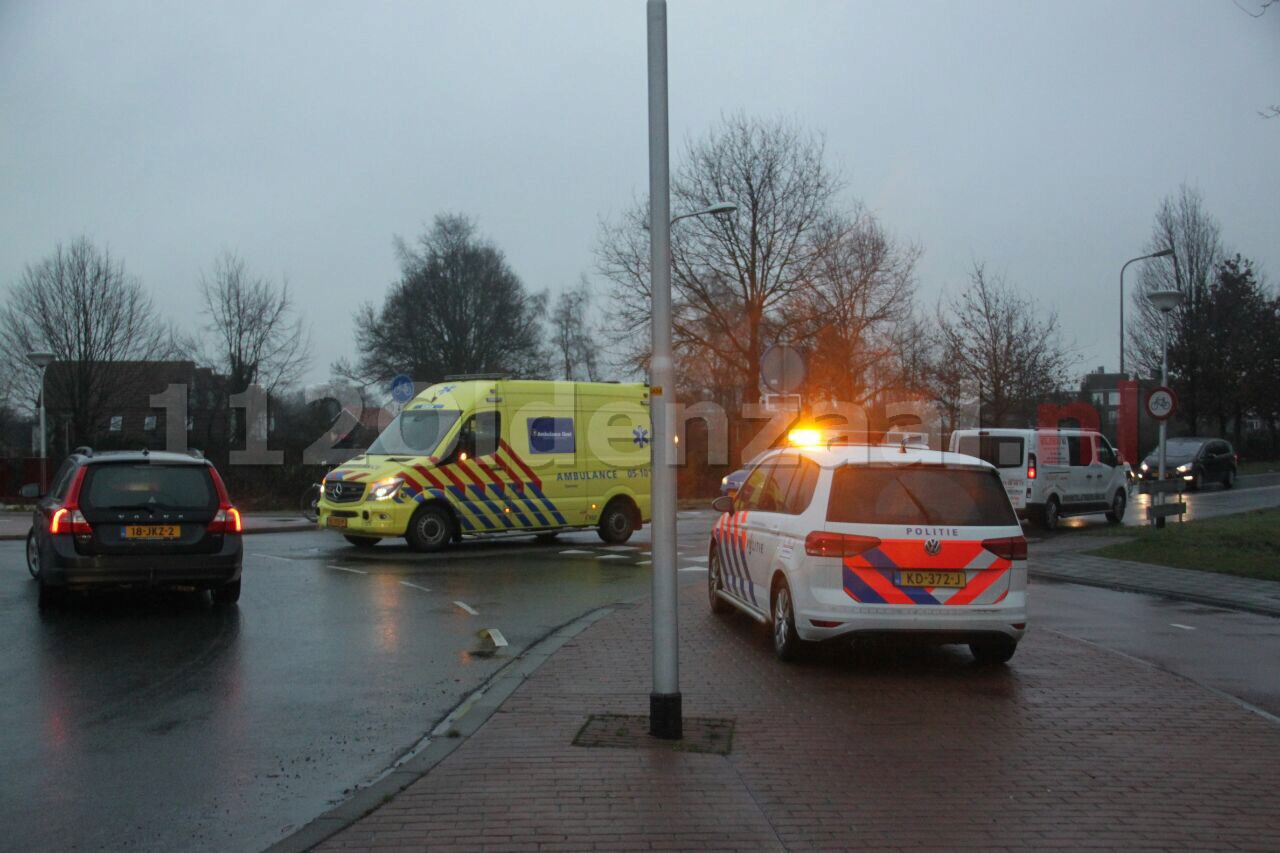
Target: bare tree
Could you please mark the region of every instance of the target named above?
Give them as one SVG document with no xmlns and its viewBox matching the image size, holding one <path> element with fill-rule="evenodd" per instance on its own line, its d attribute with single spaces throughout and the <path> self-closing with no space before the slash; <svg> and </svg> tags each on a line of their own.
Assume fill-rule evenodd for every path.
<svg viewBox="0 0 1280 853">
<path fill-rule="evenodd" d="M 1075 357 L 1074 351 L 1061 341 L 1056 312 L 1042 309 L 1017 291 L 1001 277 L 988 273 L 984 265 L 975 262 L 968 286 L 961 294 L 938 306 L 939 354 L 956 368 L 968 392 L 981 397 L 984 421 L 1003 426 L 1020 415 L 1029 420 L 1035 403 L 1048 397 L 1063 380 Z"/>
<path fill-rule="evenodd" d="M 599 379 L 595 327 L 591 315 L 591 293 L 588 279 L 583 275 L 575 288 L 564 291 L 559 296 L 551 313 L 551 330 L 552 346 L 561 365 L 563 378 L 568 380 L 581 379 L 595 381 Z"/>
<path fill-rule="evenodd" d="M 104 414 L 145 380 L 146 363 L 173 355 L 172 329 L 158 317 L 153 302 L 136 279 L 126 274 L 124 263 L 82 236 L 66 246 L 58 244 L 53 253 L 38 263 L 26 267 L 18 284 L 11 288 L 7 304 L 0 311 L 0 349 L 9 367 L 13 391 L 22 404 L 36 399 L 40 392 L 40 373 L 27 361 L 28 352 L 44 350 L 53 353 L 56 361 L 45 374 L 45 392 L 66 406 L 71 443 L 90 442 L 101 427 Z"/>
<path fill-rule="evenodd" d="M 872 215 L 861 211 L 850 219 L 831 219 L 819 239 L 825 248 L 815 270 L 811 286 L 799 298 L 802 314 L 798 337 L 808 342 L 810 350 L 808 385 L 831 399 L 862 405 L 887 388 L 902 384 L 897 327 L 911 317 L 915 284 L 915 266 L 921 252 L 917 246 L 897 244 Z"/>
<path fill-rule="evenodd" d="M 295 382 L 306 366 L 309 355 L 310 335 L 294 305 L 287 281 L 277 286 L 267 279 L 251 274 L 243 260 L 231 252 L 225 251 L 215 260 L 211 272 L 201 275 L 200 285 L 213 363 L 226 380 L 228 393 L 237 394 L 256 383 L 269 393 Z"/>
<path fill-rule="evenodd" d="M 674 209 L 693 212 L 724 200 L 737 204 L 738 212 L 729 219 L 702 217 L 682 221 L 672 232 L 674 342 L 677 349 L 734 365 L 747 403 L 759 400 L 760 355 L 771 341 L 787 334 L 799 318 L 792 305 L 820 268 L 839 182 L 825 165 L 822 140 L 783 121 L 763 121 L 739 115 L 727 117 L 705 137 L 690 143 L 671 183 Z M 598 269 L 614 283 L 614 314 L 618 331 L 634 344 L 627 353 L 635 365 L 647 364 L 650 302 L 648 204 L 638 204 L 618 224 L 604 225 L 597 249 Z"/>
<path fill-rule="evenodd" d="M 1152 262 L 1144 265 L 1133 297 L 1135 318 L 1129 327 L 1129 351 L 1147 376 L 1159 376 L 1164 331 L 1162 317 L 1147 299 L 1150 293 L 1160 290 L 1180 290 L 1185 296 L 1183 304 L 1170 318 L 1170 372 L 1178 378 L 1181 414 L 1193 431 L 1197 430 L 1205 406 L 1206 374 L 1214 359 L 1209 334 L 1209 291 L 1223 257 L 1219 223 L 1205 210 L 1201 193 L 1183 184 L 1176 195 L 1165 197 L 1157 211 L 1147 250 L 1152 252 L 1174 248 L 1173 264 Z"/>
</svg>

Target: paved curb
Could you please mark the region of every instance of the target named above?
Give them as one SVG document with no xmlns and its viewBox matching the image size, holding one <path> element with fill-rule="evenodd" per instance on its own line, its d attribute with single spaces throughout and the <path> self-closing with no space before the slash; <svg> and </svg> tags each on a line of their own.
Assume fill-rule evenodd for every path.
<svg viewBox="0 0 1280 853">
<path fill-rule="evenodd" d="M 1261 606 L 1236 600 L 1176 591 L 1144 585 L 1128 584 L 1121 581 L 1102 580 L 1035 568 L 1027 570 L 1030 577 L 1039 577 L 1057 581 L 1120 591 L 1152 595 L 1226 609 L 1280 618 L 1280 607 Z"/>
<path fill-rule="evenodd" d="M 595 609 L 559 627 L 533 644 L 488 679 L 481 687 L 470 694 L 378 778 L 354 792 L 352 796 L 266 849 L 265 853 L 300 853 L 311 849 L 391 800 L 394 796 L 424 776 L 483 726 L 520 685 L 566 643 L 598 621 L 626 605 L 616 604 Z"/>
</svg>

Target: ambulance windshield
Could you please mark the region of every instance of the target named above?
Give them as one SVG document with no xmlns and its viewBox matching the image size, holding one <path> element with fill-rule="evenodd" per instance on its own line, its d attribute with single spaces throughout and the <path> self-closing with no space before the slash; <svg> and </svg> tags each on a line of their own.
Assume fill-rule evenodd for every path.
<svg viewBox="0 0 1280 853">
<path fill-rule="evenodd" d="M 367 455 L 427 455 L 436 450 L 444 437 L 460 415 L 460 411 L 435 409 L 405 410 L 394 419 L 369 447 Z"/>
</svg>

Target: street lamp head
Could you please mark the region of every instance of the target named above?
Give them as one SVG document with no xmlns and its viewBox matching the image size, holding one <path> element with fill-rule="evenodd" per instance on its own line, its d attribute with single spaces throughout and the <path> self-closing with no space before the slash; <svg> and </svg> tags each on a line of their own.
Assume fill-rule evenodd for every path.
<svg viewBox="0 0 1280 853">
<path fill-rule="evenodd" d="M 35 351 L 27 354 L 28 361 L 34 366 L 42 370 L 55 360 L 55 354 L 44 351 Z"/>
<path fill-rule="evenodd" d="M 1152 292 L 1147 295 L 1147 298 L 1154 307 L 1161 312 L 1166 314 L 1172 311 L 1181 305 L 1185 298 L 1182 292 L 1178 290 L 1162 290 Z"/>
<path fill-rule="evenodd" d="M 705 212 L 720 217 L 726 217 L 736 212 L 737 208 L 735 204 L 728 202 L 719 202 L 709 207 Z"/>
<path fill-rule="evenodd" d="M 1170 256 L 1174 254 L 1174 248 L 1168 248 L 1154 253 L 1148 256 L 1150 258 L 1161 258 Z"/>
</svg>

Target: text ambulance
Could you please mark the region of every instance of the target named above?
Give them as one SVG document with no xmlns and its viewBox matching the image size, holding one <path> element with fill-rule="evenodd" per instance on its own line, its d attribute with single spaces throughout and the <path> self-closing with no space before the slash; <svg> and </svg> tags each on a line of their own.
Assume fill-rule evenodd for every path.
<svg viewBox="0 0 1280 853">
<path fill-rule="evenodd" d="M 632 384 L 488 379 L 449 381 L 430 386 L 413 398 L 364 453 L 326 475 L 319 507 L 319 526 L 340 532 L 356 547 L 371 547 L 384 537 L 404 537 L 414 550 L 435 551 L 464 536 L 526 531 L 551 536 L 558 530 L 595 527 L 605 542 L 624 543 L 650 516 L 650 427 L 648 386 Z"/>
</svg>

